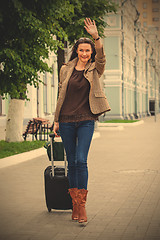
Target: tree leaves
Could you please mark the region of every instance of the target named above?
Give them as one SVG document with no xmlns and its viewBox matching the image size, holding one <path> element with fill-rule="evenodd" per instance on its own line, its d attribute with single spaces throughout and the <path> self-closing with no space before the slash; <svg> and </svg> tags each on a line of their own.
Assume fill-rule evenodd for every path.
<svg viewBox="0 0 160 240">
<path fill-rule="evenodd" d="M 115 5 L 110 2 L 112 1 L 102 0 L 53 0 L 1 0 L 0 16 L 0 30 L 1 34 L 0 43 L 0 62 L 1 66 L 0 71 L 0 95 L 7 94 L 8 92 L 11 98 L 27 98 L 26 89 L 27 84 L 37 86 L 38 82 L 40 82 L 39 73 L 42 72 L 52 72 L 51 68 L 45 63 L 45 59 L 49 58 L 49 52 L 53 51 L 57 54 L 58 47 L 63 48 L 63 42 L 69 40 L 70 44 L 73 44 L 76 39 L 83 36 L 88 36 L 84 28 L 84 17 L 92 17 L 96 22 L 102 36 L 105 24 L 103 17 L 106 13 L 106 12 L 115 11 Z M 53 35 L 58 38 L 54 40 Z"/>
</svg>

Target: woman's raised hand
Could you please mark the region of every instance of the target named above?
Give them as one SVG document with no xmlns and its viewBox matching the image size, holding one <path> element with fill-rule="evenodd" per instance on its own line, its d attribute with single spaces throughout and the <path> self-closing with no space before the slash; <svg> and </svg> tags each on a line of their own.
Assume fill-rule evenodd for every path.
<svg viewBox="0 0 160 240">
<path fill-rule="evenodd" d="M 84 27 L 89 34 L 95 39 L 97 39 L 99 37 L 97 28 L 94 20 L 93 19 L 93 23 L 90 18 L 86 18 L 86 20 L 84 20 L 85 26 Z"/>
</svg>

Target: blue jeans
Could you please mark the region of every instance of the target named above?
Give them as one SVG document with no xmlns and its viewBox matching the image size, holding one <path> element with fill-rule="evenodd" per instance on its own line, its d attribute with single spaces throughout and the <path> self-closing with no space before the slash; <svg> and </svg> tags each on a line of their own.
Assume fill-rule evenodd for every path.
<svg viewBox="0 0 160 240">
<path fill-rule="evenodd" d="M 94 130 L 94 120 L 86 120 L 88 121 L 72 122 L 67 123 L 61 122 L 59 124 L 59 129 L 61 137 L 63 142 L 67 157 L 68 165 L 68 172 L 69 182 L 70 188 L 87 189 L 88 179 L 88 174 L 87 159 L 88 153 Z"/>
</svg>

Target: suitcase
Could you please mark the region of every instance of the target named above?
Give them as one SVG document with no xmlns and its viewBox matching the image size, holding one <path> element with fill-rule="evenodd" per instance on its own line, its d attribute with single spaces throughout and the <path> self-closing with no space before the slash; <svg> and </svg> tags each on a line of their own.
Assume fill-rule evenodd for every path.
<svg viewBox="0 0 160 240">
<path fill-rule="evenodd" d="M 64 150 L 63 143 L 54 141 L 55 134 L 50 134 L 50 146 L 48 146 L 48 148 L 50 147 L 50 152 L 47 148 L 47 153 L 49 158 L 51 158 L 51 166 L 49 166 L 45 169 L 44 173 L 45 189 L 45 193 L 46 205 L 49 212 L 51 212 L 51 209 L 63 210 L 72 209 L 72 200 L 68 192 L 69 186 L 68 176 L 66 155 Z M 64 163 L 64 167 L 60 166 L 62 167 L 55 166 L 55 162 L 57 162 L 58 161 L 63 161 Z"/>
</svg>

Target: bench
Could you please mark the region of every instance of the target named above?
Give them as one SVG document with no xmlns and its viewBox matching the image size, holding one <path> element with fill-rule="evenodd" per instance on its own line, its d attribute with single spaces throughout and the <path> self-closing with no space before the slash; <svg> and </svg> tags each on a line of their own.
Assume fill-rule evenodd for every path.
<svg viewBox="0 0 160 240">
<path fill-rule="evenodd" d="M 26 139 L 28 134 L 32 134 L 32 140 L 34 140 L 34 136 L 35 137 L 37 141 L 37 135 L 40 128 L 40 123 L 37 123 L 32 120 L 31 119 L 28 123 L 27 128 L 26 126 L 26 130 L 23 134 L 23 137 L 25 141 Z"/>
<path fill-rule="evenodd" d="M 38 140 L 38 137 L 36 136 L 39 136 L 39 140 L 45 140 L 43 141 L 47 140 L 48 141 L 49 130 L 50 131 L 54 130 L 53 129 L 53 124 L 51 125 L 49 121 L 49 120 L 37 117 L 38 118 L 33 118 L 33 120 L 30 120 L 28 123 L 26 130 L 23 134 L 24 140 L 26 140 L 27 135 L 30 134 L 32 135 L 32 139 L 33 141 L 35 136 L 36 140 Z"/>
<path fill-rule="evenodd" d="M 42 126 L 42 130 L 44 131 L 48 129 L 49 130 L 52 132 L 54 124 L 55 123 L 51 124 L 50 124 L 49 120 L 41 118 L 33 118 L 34 121 L 41 124 Z"/>
</svg>

